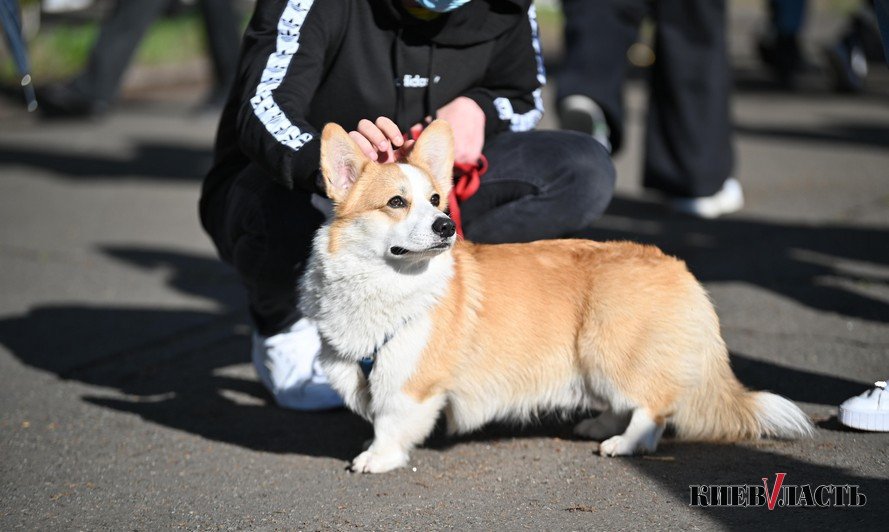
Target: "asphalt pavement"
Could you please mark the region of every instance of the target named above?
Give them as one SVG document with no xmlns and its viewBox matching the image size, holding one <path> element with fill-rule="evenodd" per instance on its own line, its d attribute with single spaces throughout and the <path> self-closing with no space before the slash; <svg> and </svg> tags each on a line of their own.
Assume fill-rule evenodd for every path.
<svg viewBox="0 0 889 532">
<path fill-rule="evenodd" d="M 200 180 L 209 163 L 216 117 L 194 113 L 195 91 L 126 99 L 115 113 L 102 121 L 42 123 L 4 104 L 0 120 L 0 529 L 209 529 L 532 530 L 773 528 L 808 529 L 884 529 L 889 519 L 889 435 L 846 430 L 835 421 L 836 405 L 889 375 L 889 71 L 875 73 L 867 93 L 856 97 L 835 95 L 813 74 L 796 95 L 772 88 L 736 41 L 737 89 L 734 105 L 739 177 L 749 202 L 743 212 L 709 222 L 672 214 L 639 188 L 640 132 L 644 122 L 644 84 L 637 79 L 629 88 L 631 147 L 618 157 L 618 193 L 606 214 L 585 236 L 651 242 L 686 260 L 714 297 L 736 373 L 748 385 L 789 396 L 817 421 L 813 440 L 715 445 L 677 442 L 668 437 L 653 457 L 604 458 L 594 454 L 594 445 L 571 437 L 571 422 L 553 416 L 527 427 L 498 425 L 452 440 L 439 433 L 414 454 L 409 468 L 375 477 L 350 474 L 345 467 L 372 432 L 369 425 L 347 412 L 301 413 L 276 409 L 247 364 L 250 329 L 237 277 L 219 261 L 196 221 Z M 857 485 L 867 498 L 866 506 L 838 508 L 719 508 L 689 506 L 691 485 L 757 485 L 783 471 L 786 485 Z"/>
</svg>

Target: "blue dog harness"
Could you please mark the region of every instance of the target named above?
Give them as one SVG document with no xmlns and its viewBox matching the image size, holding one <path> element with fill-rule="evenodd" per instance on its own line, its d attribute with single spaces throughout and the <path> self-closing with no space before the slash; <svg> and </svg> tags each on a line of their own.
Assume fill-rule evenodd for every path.
<svg viewBox="0 0 889 532">
<path fill-rule="evenodd" d="M 376 353 L 376 350 L 375 353 L 369 356 L 363 358 L 358 361 L 359 366 L 361 370 L 364 375 L 365 379 L 369 379 L 369 377 L 374 365 Z"/>
<path fill-rule="evenodd" d="M 382 350 L 401 328 L 408 324 L 411 320 L 407 318 L 396 330 L 389 334 L 387 334 L 382 343 L 374 348 L 373 352 L 369 355 L 359 359 L 358 364 L 365 378 L 368 379 L 373 369 L 377 355 Z"/>
</svg>

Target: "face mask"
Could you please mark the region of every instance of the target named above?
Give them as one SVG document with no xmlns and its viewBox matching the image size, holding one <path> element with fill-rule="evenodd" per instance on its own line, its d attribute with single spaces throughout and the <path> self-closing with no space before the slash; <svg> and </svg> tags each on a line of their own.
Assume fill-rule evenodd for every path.
<svg viewBox="0 0 889 532">
<path fill-rule="evenodd" d="M 452 11 L 466 4 L 472 0 L 416 0 L 417 4 L 428 10 L 440 13 L 444 13 Z"/>
</svg>

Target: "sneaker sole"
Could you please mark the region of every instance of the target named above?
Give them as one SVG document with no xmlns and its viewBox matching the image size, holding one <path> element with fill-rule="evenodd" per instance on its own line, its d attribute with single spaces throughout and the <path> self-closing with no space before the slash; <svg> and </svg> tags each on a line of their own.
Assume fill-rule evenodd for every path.
<svg viewBox="0 0 889 532">
<path fill-rule="evenodd" d="M 878 413 L 848 409 L 840 407 L 838 418 L 841 424 L 853 428 L 864 431 L 883 432 L 889 432 L 889 413 Z"/>
</svg>

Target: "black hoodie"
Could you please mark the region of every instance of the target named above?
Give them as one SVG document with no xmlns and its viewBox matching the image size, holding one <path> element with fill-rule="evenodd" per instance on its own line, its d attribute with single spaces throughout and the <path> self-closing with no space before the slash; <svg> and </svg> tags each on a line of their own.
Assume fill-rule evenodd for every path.
<svg viewBox="0 0 889 532">
<path fill-rule="evenodd" d="M 486 114 L 486 137 L 507 130 L 532 130 L 542 115 L 540 89 L 545 79 L 532 0 L 474 0 L 452 12 L 424 22 L 405 13 L 400 0 L 259 0 L 243 40 L 238 77 L 221 119 L 216 144 L 214 165 L 204 182 L 202 203 L 233 180 L 252 160 L 263 167 L 279 184 L 320 193 L 320 129 L 330 121 L 352 130 L 362 118 L 390 117 L 405 131 L 460 95 L 470 97 L 479 104 Z"/>
</svg>

